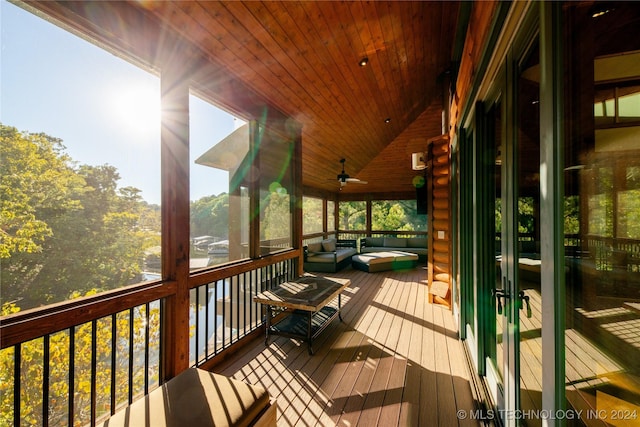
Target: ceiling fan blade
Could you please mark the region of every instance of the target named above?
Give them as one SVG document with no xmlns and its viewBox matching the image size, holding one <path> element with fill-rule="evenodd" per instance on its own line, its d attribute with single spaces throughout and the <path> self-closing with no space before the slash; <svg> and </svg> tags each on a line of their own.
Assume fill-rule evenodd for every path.
<svg viewBox="0 0 640 427">
<path fill-rule="evenodd" d="M 347 182 L 363 184 L 367 184 L 369 182 L 365 181 L 355 178 L 347 178 L 346 180 Z"/>
</svg>

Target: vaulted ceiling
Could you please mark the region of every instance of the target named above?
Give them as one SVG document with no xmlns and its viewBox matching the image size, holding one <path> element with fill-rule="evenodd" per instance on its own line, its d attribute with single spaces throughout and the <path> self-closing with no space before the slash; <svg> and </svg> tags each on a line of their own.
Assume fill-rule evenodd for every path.
<svg viewBox="0 0 640 427">
<path fill-rule="evenodd" d="M 367 181 L 367 185 L 346 185 L 342 193 L 413 193 L 412 180 L 417 173 L 411 169 L 411 153 L 426 150 L 427 140 L 442 134 L 443 89 L 450 69 L 460 3 L 451 1 L 352 1 L 263 1 L 213 1 L 55 2 L 26 2 L 29 6 L 54 18 L 72 30 L 149 69 L 158 69 L 158 58 L 164 55 L 160 50 L 170 45 L 163 40 L 180 40 L 180 50 L 198 58 L 199 70 L 191 82 L 200 95 L 235 114 L 248 118 L 259 113 L 261 108 L 274 108 L 302 124 L 303 185 L 308 189 L 331 192 L 340 190 L 336 177 L 341 168 L 340 159 L 346 158 L 346 173 Z M 364 67 L 358 64 L 364 57 L 368 62 Z"/>
</svg>

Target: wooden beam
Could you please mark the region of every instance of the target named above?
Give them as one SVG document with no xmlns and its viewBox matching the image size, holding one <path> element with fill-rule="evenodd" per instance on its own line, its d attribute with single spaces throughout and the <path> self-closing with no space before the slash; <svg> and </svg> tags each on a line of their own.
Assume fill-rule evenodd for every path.
<svg viewBox="0 0 640 427">
<path fill-rule="evenodd" d="M 175 294 L 166 300 L 163 330 L 166 344 L 163 348 L 164 375 L 165 379 L 173 377 L 189 367 L 189 212 L 190 207 L 189 194 L 189 86 L 183 62 L 179 58 L 167 59 L 161 78 L 161 94 L 162 116 L 161 132 L 162 234 L 162 279 L 175 281 L 177 285 Z"/>
<path fill-rule="evenodd" d="M 301 129 L 298 125 L 290 129 L 292 135 L 294 147 L 293 148 L 294 154 L 292 158 L 293 178 L 293 192 L 292 197 L 293 217 L 292 225 L 293 229 L 292 238 L 292 245 L 295 249 L 299 249 L 298 268 L 298 275 L 304 274 L 303 263 L 302 236 L 303 238 L 303 202 L 302 179 L 302 146 Z M 322 217 L 325 217 L 324 212 Z"/>
</svg>

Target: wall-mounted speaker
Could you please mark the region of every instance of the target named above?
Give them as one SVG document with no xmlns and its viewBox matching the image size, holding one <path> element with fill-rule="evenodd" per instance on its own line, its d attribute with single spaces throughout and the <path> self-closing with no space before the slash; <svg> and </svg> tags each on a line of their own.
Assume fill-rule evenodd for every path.
<svg viewBox="0 0 640 427">
<path fill-rule="evenodd" d="M 415 170 L 422 170 L 426 169 L 426 156 L 424 152 L 419 152 L 417 153 L 413 153 L 412 156 L 412 169 Z"/>
</svg>

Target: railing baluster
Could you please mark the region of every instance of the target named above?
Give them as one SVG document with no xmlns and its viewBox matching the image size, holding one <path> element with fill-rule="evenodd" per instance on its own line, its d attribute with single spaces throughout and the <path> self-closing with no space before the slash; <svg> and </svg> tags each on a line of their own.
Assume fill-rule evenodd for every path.
<svg viewBox="0 0 640 427">
<path fill-rule="evenodd" d="M 49 423 L 49 388 L 50 366 L 50 335 L 48 334 L 43 337 L 43 373 L 42 396 L 42 423 L 43 427 L 48 427 Z"/>
<path fill-rule="evenodd" d="M 209 286 L 209 282 L 205 286 L 205 355 L 204 360 L 208 359 L 210 354 L 209 351 L 209 308 L 211 299 L 209 293 L 210 291 Z"/>
<path fill-rule="evenodd" d="M 250 273 L 252 273 L 252 278 L 250 286 L 250 300 L 249 304 L 250 310 L 250 318 L 251 328 L 252 330 L 255 325 L 254 310 L 254 305 L 253 301 L 254 291 L 258 282 L 258 274 L 257 270 L 254 270 Z"/>
<path fill-rule="evenodd" d="M 116 360 L 117 328 L 116 313 L 111 315 L 111 370 L 110 374 L 111 378 L 110 391 L 110 412 L 112 416 L 115 412 L 117 404 L 116 397 Z"/>
<path fill-rule="evenodd" d="M 194 317 L 195 321 L 195 338 L 194 359 L 196 367 L 200 361 L 199 353 L 200 345 L 200 333 L 199 335 L 200 329 L 200 304 L 199 299 L 200 301 L 199 295 L 200 297 L 199 287 L 192 290 L 195 294 L 195 313 Z"/>
<path fill-rule="evenodd" d="M 164 299 L 159 302 L 159 311 L 158 334 L 159 338 L 158 355 L 158 385 L 162 385 L 164 381 L 165 375 L 164 364 L 164 360 L 163 356 L 166 349 L 164 333 L 165 329 L 163 326 L 165 321 L 164 316 L 164 311 L 162 308 L 164 303 Z"/>
<path fill-rule="evenodd" d="M 221 299 L 222 301 L 222 338 L 221 349 L 224 349 L 226 345 L 225 337 L 226 333 L 226 314 L 225 316 L 226 308 L 226 297 L 227 297 L 226 293 L 227 288 L 226 284 L 228 279 L 223 279 L 223 289 L 222 294 L 223 294 Z"/>
<path fill-rule="evenodd" d="M 242 303 L 243 311 L 242 309 L 243 317 L 242 321 L 243 323 L 243 335 L 244 337 L 247 333 L 247 272 L 244 272 L 242 275 L 243 280 L 242 281 L 243 296 L 242 297 Z"/>
<path fill-rule="evenodd" d="M 240 293 L 241 283 L 240 276 L 236 274 L 236 291 L 237 289 L 236 296 L 236 333 L 235 337 L 237 342 L 240 334 L 240 299 L 241 291 Z"/>
<path fill-rule="evenodd" d="M 68 379 L 69 383 L 68 406 L 68 425 L 74 425 L 74 395 L 75 395 L 74 391 L 75 385 L 74 381 L 75 377 L 75 331 L 76 327 L 72 326 L 69 330 L 69 374 Z"/>
<path fill-rule="evenodd" d="M 218 282 L 217 280 L 214 284 L 214 299 L 213 297 L 214 303 L 213 307 L 214 311 L 214 334 L 213 338 L 214 342 L 214 354 L 217 354 L 218 350 L 218 326 L 217 319 L 218 291 Z"/>
<path fill-rule="evenodd" d="M 129 309 L 129 335 L 128 339 L 129 345 L 128 375 L 128 402 L 130 405 L 133 401 L 133 370 L 134 348 L 134 311 L 133 307 Z"/>
<path fill-rule="evenodd" d="M 234 308 L 233 304 L 234 288 L 237 276 L 232 276 L 231 279 L 229 289 L 230 296 L 229 301 L 229 312 L 230 328 L 229 335 L 230 333 L 229 346 L 234 342 L 233 336 L 234 337 L 233 329 Z"/>
<path fill-rule="evenodd" d="M 150 303 L 147 302 L 145 305 L 145 345 L 144 352 L 145 350 L 144 363 L 144 393 L 146 396 L 149 392 L 149 361 L 150 331 Z"/>
<path fill-rule="evenodd" d="M 90 413 L 91 425 L 95 425 L 96 417 L 96 404 L 97 396 L 96 398 L 97 356 L 97 321 L 98 320 L 94 319 L 91 324 L 92 329 L 91 334 L 91 360 L 90 375 L 91 379 L 90 390 Z"/>
<path fill-rule="evenodd" d="M 19 427 L 21 418 L 20 405 L 20 392 L 21 386 L 20 382 L 21 360 L 21 348 L 22 344 L 16 344 L 14 347 L 14 382 L 13 387 L 14 397 L 14 416 L 13 423 L 15 427 Z"/>
</svg>

